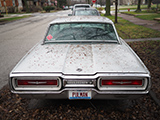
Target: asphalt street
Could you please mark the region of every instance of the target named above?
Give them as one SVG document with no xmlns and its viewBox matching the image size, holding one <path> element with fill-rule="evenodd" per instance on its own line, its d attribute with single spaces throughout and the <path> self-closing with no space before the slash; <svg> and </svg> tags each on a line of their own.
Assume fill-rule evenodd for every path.
<svg viewBox="0 0 160 120">
<path fill-rule="evenodd" d="M 10 72 L 13 68 L 24 55 L 37 43 L 42 40 L 43 40 L 49 22 L 58 17 L 68 16 L 68 14 L 72 11 L 66 10 L 68 11 L 61 11 L 53 13 L 36 13 L 32 14 L 33 16 L 31 17 L 19 20 L 5 24 L 0 25 L 0 77 L 0 89 L 5 85 L 8 83 L 8 77 Z"/>
</svg>

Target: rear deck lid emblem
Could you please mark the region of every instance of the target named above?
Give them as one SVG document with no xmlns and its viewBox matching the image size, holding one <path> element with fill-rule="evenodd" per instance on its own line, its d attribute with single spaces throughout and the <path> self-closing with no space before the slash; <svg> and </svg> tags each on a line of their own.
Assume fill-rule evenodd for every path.
<svg viewBox="0 0 160 120">
<path fill-rule="evenodd" d="M 77 68 L 77 70 L 75 71 L 81 72 L 83 70 L 81 68 Z"/>
</svg>

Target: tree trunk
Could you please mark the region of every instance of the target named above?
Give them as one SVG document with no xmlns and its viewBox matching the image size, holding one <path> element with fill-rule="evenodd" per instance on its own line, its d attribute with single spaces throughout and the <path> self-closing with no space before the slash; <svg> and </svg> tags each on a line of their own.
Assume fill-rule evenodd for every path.
<svg viewBox="0 0 160 120">
<path fill-rule="evenodd" d="M 102 7 L 102 0 L 99 0 L 99 3 Z"/>
<path fill-rule="evenodd" d="M 141 4 L 141 0 L 138 0 L 138 4 L 136 12 L 140 12 L 141 10 L 140 6 Z"/>
<path fill-rule="evenodd" d="M 115 12 L 115 23 L 118 23 L 117 18 L 117 12 L 118 0 L 115 0 L 115 9 L 116 7 Z"/>
<path fill-rule="evenodd" d="M 106 14 L 104 15 L 108 16 L 112 15 L 110 13 L 110 0 L 106 0 Z"/>
<path fill-rule="evenodd" d="M 90 0 L 87 0 L 87 3 L 90 4 Z"/>
<path fill-rule="evenodd" d="M 31 12 L 28 7 L 27 0 L 24 0 L 25 8 L 27 13 Z M 19 6 L 18 5 L 18 7 L 19 7 Z"/>
<path fill-rule="evenodd" d="M 152 8 L 151 7 L 151 4 L 152 0 L 148 0 L 148 9 Z"/>
</svg>

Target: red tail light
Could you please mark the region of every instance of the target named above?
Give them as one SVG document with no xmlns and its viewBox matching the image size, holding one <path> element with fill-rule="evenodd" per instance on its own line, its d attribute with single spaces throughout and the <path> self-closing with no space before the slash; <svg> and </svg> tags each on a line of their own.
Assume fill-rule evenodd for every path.
<svg viewBox="0 0 160 120">
<path fill-rule="evenodd" d="M 57 80 L 17 80 L 17 84 L 20 85 L 58 85 L 58 84 Z"/>
<path fill-rule="evenodd" d="M 142 80 L 101 80 L 101 84 L 102 86 L 105 85 L 142 85 Z"/>
</svg>

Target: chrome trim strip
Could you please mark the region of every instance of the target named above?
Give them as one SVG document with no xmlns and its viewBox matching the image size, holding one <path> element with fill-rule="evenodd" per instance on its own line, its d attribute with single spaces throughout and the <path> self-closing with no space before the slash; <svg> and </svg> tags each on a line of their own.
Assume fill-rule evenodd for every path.
<svg viewBox="0 0 160 120">
<path fill-rule="evenodd" d="M 36 81 L 38 82 L 27 82 L 30 84 L 37 84 L 35 85 L 44 84 L 48 82 L 40 82 Z"/>
<path fill-rule="evenodd" d="M 129 83 L 133 83 L 131 82 L 126 82 L 120 81 L 122 82 L 112 82 L 116 84 L 121 84 L 121 85 Z"/>
<path fill-rule="evenodd" d="M 63 79 L 63 86 L 66 87 L 95 87 L 96 85 L 96 79 Z"/>
<path fill-rule="evenodd" d="M 30 72 L 25 73 L 21 72 L 22 73 L 14 73 L 16 72 L 12 73 L 11 72 L 10 77 L 53 77 L 58 76 L 65 79 L 78 79 L 76 78 L 81 79 L 95 79 L 101 76 L 102 78 L 103 76 L 110 77 L 116 76 L 119 77 L 150 77 L 150 75 L 146 73 L 137 73 L 133 72 L 135 73 L 130 72 L 126 73 L 128 72 L 125 73 L 117 72 L 110 72 L 112 73 L 108 72 L 102 73 L 103 72 L 98 72 L 94 74 L 71 74 L 55 73 L 48 73 L 48 72 L 46 73 L 42 72 L 44 73 L 39 72 L 29 73 Z"/>
</svg>

